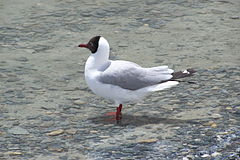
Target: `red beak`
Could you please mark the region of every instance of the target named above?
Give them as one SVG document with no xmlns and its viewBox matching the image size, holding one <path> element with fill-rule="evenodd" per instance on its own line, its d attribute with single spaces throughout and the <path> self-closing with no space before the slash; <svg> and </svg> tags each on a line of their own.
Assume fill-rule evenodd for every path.
<svg viewBox="0 0 240 160">
<path fill-rule="evenodd" d="M 81 47 L 88 48 L 88 45 L 86 44 L 81 44 L 77 47 Z"/>
</svg>

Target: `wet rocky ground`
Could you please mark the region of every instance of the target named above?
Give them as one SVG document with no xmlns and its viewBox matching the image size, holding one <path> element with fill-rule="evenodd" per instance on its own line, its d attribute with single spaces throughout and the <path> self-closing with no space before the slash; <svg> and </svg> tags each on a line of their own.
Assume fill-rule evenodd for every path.
<svg viewBox="0 0 240 160">
<path fill-rule="evenodd" d="M 216 0 L 194 1 L 179 0 L 169 1 L 162 0 L 132 1 L 80 1 L 74 0 L 58 1 L 2 0 L 0 4 L 0 137 L 0 159 L 32 159 L 36 160 L 53 159 L 68 160 L 91 159 L 139 159 L 200 160 L 204 159 L 229 160 L 235 160 L 240 159 L 240 59 L 240 2 L 236 0 Z M 123 110 L 123 119 L 118 123 L 106 117 L 105 113 L 115 110 L 115 106 L 110 102 L 96 96 L 88 89 L 84 80 L 84 64 L 90 52 L 77 48 L 79 43 L 86 42 L 95 35 L 102 35 L 109 40 L 111 47 L 111 58 L 133 61 L 145 67 L 161 65 L 168 65 L 176 70 L 181 70 L 187 68 L 194 68 L 198 71 L 193 77 L 185 79 L 195 84 L 183 82 L 174 88 L 153 94 L 137 104 L 125 104 Z"/>
</svg>

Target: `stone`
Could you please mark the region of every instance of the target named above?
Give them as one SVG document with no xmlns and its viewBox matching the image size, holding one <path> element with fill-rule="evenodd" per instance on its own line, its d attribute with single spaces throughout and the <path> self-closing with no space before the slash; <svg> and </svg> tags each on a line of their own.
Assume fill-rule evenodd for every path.
<svg viewBox="0 0 240 160">
<path fill-rule="evenodd" d="M 212 157 L 216 157 L 221 155 L 221 153 L 217 152 L 215 152 L 211 154 Z"/>
<path fill-rule="evenodd" d="M 15 59 L 16 61 L 27 62 L 29 60 L 25 57 L 20 57 Z"/>
<path fill-rule="evenodd" d="M 205 123 L 202 125 L 207 126 L 211 126 L 212 128 L 216 128 L 217 126 L 217 125 L 214 121 L 210 121 Z"/>
<path fill-rule="evenodd" d="M 65 130 L 65 133 L 73 135 L 76 134 L 77 130 L 75 129 L 67 129 L 69 130 Z"/>
<path fill-rule="evenodd" d="M 158 141 L 158 139 L 153 138 L 151 139 L 139 140 L 138 143 L 153 143 Z"/>
<path fill-rule="evenodd" d="M 8 79 L 7 82 L 15 82 L 20 80 L 20 79 L 16 77 L 12 77 Z"/>
<path fill-rule="evenodd" d="M 227 110 L 232 110 L 234 108 L 227 106 L 229 107 L 224 108 Z"/>
<path fill-rule="evenodd" d="M 87 103 L 81 100 L 75 100 L 73 103 L 77 105 L 80 105 L 85 104 Z"/>
<path fill-rule="evenodd" d="M 52 145 L 48 147 L 48 150 L 54 152 L 63 152 L 64 150 L 63 146 L 62 148 L 61 145 Z"/>
<path fill-rule="evenodd" d="M 63 129 L 59 129 L 59 130 L 52 131 L 46 134 L 49 136 L 56 136 L 64 133 L 64 130 Z"/>
<path fill-rule="evenodd" d="M 223 78 L 223 77 L 227 75 L 225 73 L 219 74 L 221 73 L 215 75 L 215 77 L 219 79 Z"/>
<path fill-rule="evenodd" d="M 99 138 L 110 138 L 110 136 L 99 136 Z"/>
<path fill-rule="evenodd" d="M 5 152 L 5 154 L 14 156 L 15 155 L 22 155 L 22 153 L 18 151 L 8 151 L 10 152 Z"/>
<path fill-rule="evenodd" d="M 0 73 L 0 78 L 7 78 L 7 75 L 3 73 Z"/>
<path fill-rule="evenodd" d="M 240 16 L 231 16 L 230 19 L 240 19 Z"/>
<path fill-rule="evenodd" d="M 204 154 L 200 157 L 205 158 L 206 158 L 211 156 L 208 154 Z"/>
<path fill-rule="evenodd" d="M 211 89 L 214 90 L 219 90 L 220 88 L 216 86 L 215 86 Z"/>
<path fill-rule="evenodd" d="M 17 135 L 26 135 L 30 133 L 25 129 L 18 126 L 17 126 L 15 127 L 14 127 L 8 130 L 8 134 L 9 133 Z"/>
<path fill-rule="evenodd" d="M 90 133 L 91 133 L 95 134 L 99 132 L 95 130 L 91 130 Z"/>
</svg>

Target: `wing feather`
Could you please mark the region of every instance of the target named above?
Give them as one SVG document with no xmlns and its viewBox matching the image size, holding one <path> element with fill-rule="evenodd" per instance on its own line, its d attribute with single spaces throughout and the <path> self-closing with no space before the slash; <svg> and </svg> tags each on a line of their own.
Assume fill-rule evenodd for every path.
<svg viewBox="0 0 240 160">
<path fill-rule="evenodd" d="M 111 63 L 107 69 L 101 73 L 99 77 L 99 81 L 103 83 L 108 84 L 116 85 L 125 89 L 134 90 L 140 89 L 149 86 L 157 84 L 170 79 L 172 78 L 171 72 L 172 73 L 174 72 L 166 66 L 162 66 L 150 68 L 143 68 L 140 66 L 134 63 L 126 61 L 111 61 Z"/>
</svg>

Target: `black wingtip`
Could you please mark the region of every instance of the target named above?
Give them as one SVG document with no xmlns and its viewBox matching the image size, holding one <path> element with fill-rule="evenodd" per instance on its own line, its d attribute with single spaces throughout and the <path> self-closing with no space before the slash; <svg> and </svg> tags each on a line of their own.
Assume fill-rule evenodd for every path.
<svg viewBox="0 0 240 160">
<path fill-rule="evenodd" d="M 190 69 L 186 69 L 187 73 L 188 71 L 190 75 L 193 75 L 196 71 L 197 73 L 197 71 L 191 68 Z"/>
<path fill-rule="evenodd" d="M 189 77 L 193 75 L 196 71 L 197 70 L 191 69 L 186 69 L 185 71 L 181 71 L 172 73 L 172 77 L 173 75 L 172 80 L 176 80 L 182 78 Z"/>
</svg>

